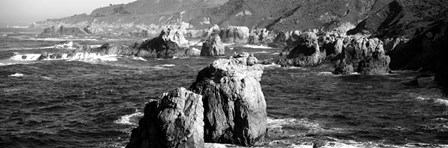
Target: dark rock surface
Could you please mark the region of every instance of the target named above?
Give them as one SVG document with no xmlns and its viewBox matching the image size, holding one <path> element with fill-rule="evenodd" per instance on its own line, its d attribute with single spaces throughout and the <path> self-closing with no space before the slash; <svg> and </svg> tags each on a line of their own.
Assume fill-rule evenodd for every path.
<svg viewBox="0 0 448 148">
<path fill-rule="evenodd" d="M 219 36 L 216 34 L 212 35 L 203 43 L 203 45 L 200 54 L 202 56 L 221 56 L 225 55 L 225 48 L 222 42 L 221 41 L 220 36 Z"/>
<path fill-rule="evenodd" d="M 422 27 L 426 27 L 427 25 L 438 21 L 447 19 L 448 10 L 446 6 L 448 5 L 448 1 L 426 0 L 423 1 L 419 0 L 386 0 L 384 1 L 378 1 L 379 10 L 370 14 L 366 19 L 358 24 L 356 28 L 350 31 L 349 30 L 349 34 L 362 33 L 371 33 L 381 38 L 386 38 L 404 36 L 408 38 L 412 38 Z"/>
<path fill-rule="evenodd" d="M 254 59 L 248 54 L 241 54 L 229 59 L 220 59 L 215 61 L 209 66 L 201 70 L 198 75 L 195 82 L 191 85 L 190 89 L 194 92 L 203 95 L 203 100 L 205 113 L 204 118 L 205 127 L 204 131 L 205 133 L 204 137 L 206 142 L 219 143 L 228 143 L 246 146 L 251 146 L 263 140 L 266 133 L 267 119 L 266 104 L 262 90 L 259 82 L 263 72 L 263 66 L 254 63 Z"/>
<path fill-rule="evenodd" d="M 203 135 L 204 137 L 203 129 L 204 125 L 203 116 L 204 110 L 202 102 L 202 96 L 194 93 L 183 88 L 179 88 L 167 93 L 164 93 L 160 100 L 147 103 L 144 110 L 144 117 L 140 119 L 138 128 L 134 129 L 132 132 L 131 139 L 126 148 L 199 148 L 204 147 Z"/>
</svg>

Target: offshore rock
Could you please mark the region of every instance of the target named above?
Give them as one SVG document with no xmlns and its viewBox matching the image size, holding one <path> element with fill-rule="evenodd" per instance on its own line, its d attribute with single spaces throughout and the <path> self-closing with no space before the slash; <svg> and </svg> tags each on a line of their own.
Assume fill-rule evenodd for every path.
<svg viewBox="0 0 448 148">
<path fill-rule="evenodd" d="M 167 93 L 164 93 L 160 100 L 156 101 L 152 101 L 145 105 L 144 116 L 139 122 L 139 126 L 132 131 L 131 139 L 126 148 L 197 148 L 203 148 L 204 144 L 203 135 L 204 137 L 203 129 L 204 125 L 203 116 L 204 111 L 202 101 L 202 96 L 194 93 L 183 88 L 179 88 Z"/>
<path fill-rule="evenodd" d="M 382 53 L 378 52 L 374 52 L 373 54 L 372 52 L 372 56 L 360 62 L 358 68 L 359 73 L 367 75 L 379 75 L 389 73 L 390 69 L 389 70 L 390 57 L 385 55 Z"/>
<path fill-rule="evenodd" d="M 253 59 L 247 54 L 241 54 L 228 59 L 220 59 L 215 61 L 209 66 L 201 70 L 198 75 L 195 82 L 191 85 L 190 90 L 196 93 L 203 95 L 204 109 L 205 113 L 204 118 L 205 127 L 204 130 L 205 134 L 204 137 L 206 142 L 217 143 L 227 143 L 247 146 L 251 146 L 265 139 L 267 121 L 266 102 L 259 82 L 263 72 L 263 67 L 258 64 L 253 65 Z"/>
<path fill-rule="evenodd" d="M 232 43 L 241 44 L 245 44 L 248 42 L 249 36 L 249 28 L 244 26 L 229 26 L 229 27 L 222 29 L 221 30 L 219 35 L 224 43 Z"/>
<path fill-rule="evenodd" d="M 388 73 L 390 71 L 389 68 L 390 59 L 385 53 L 383 46 L 383 42 L 377 38 L 369 39 L 364 36 L 352 36 L 345 39 L 348 40 L 347 45 L 344 45 L 343 50 L 341 54 L 338 58 L 339 58 L 336 65 L 336 69 L 334 73 L 341 74 L 347 74 L 351 73 L 356 72 L 367 75 L 375 75 Z M 354 71 L 346 71 L 352 69 Z"/>
<path fill-rule="evenodd" d="M 180 47 L 188 47 L 188 40 L 185 39 L 184 34 L 186 34 L 186 32 L 185 30 L 181 28 L 177 29 L 167 28 L 169 29 L 164 29 L 161 34 L 161 38 L 162 37 L 164 41 L 170 41 L 175 43 Z"/>
<path fill-rule="evenodd" d="M 174 32 L 169 29 L 165 30 L 163 30 L 158 37 L 151 39 L 145 41 L 140 44 L 137 43 L 134 47 L 135 48 L 139 50 L 138 55 L 138 56 L 154 58 L 171 58 L 175 57 L 175 54 L 181 50 L 178 43 L 182 43 L 181 35 L 175 31 Z"/>
<path fill-rule="evenodd" d="M 320 48 L 317 35 L 313 32 L 305 32 L 297 37 L 298 33 L 297 32 L 292 34 L 291 39 L 292 41 L 287 42 L 288 46 L 284 50 L 284 54 L 287 54 L 285 59 L 281 59 L 279 62 L 280 65 L 285 66 L 315 66 L 321 64 L 325 57 L 326 56 L 325 51 L 321 51 Z M 289 47 L 293 47 L 292 49 Z"/>
<path fill-rule="evenodd" d="M 220 37 L 216 34 L 211 36 L 203 43 L 203 44 L 200 55 L 203 56 L 220 56 L 225 55 L 225 48 L 222 42 L 221 41 Z"/>
<path fill-rule="evenodd" d="M 265 28 L 261 29 L 257 29 L 253 28 L 249 33 L 248 44 L 265 45 L 269 45 L 273 43 L 276 36 L 273 32 L 270 31 Z"/>
</svg>

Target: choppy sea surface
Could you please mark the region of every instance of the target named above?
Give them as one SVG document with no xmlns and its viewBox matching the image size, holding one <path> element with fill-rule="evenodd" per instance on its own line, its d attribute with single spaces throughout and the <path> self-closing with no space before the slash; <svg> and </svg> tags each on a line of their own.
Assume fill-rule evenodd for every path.
<svg viewBox="0 0 448 148">
<path fill-rule="evenodd" d="M 201 57 L 166 59 L 146 59 L 115 56 L 52 60 L 38 60 L 32 57 L 47 52 L 56 52 L 63 49 L 40 48 L 53 45 L 58 42 L 15 39 L 5 36 L 0 37 L 0 147 L 124 147 L 129 139 L 131 130 L 136 127 L 145 103 L 151 99 L 158 99 L 161 94 L 178 87 L 189 87 L 196 77 L 197 72 L 219 57 Z M 333 67 L 330 63 L 318 67 L 306 68 L 284 68 L 277 65 L 266 65 L 261 84 L 267 102 L 268 122 L 269 126 L 267 140 L 258 146 L 265 147 L 311 147 L 315 144 L 330 147 L 448 147 L 448 101 L 430 78 L 425 78 L 421 86 L 404 85 L 415 78 L 419 73 L 411 71 L 394 71 L 389 75 L 367 76 L 356 75 L 340 76 L 331 74 Z M 241 51 L 254 53 L 259 60 L 276 57 L 281 49 L 245 45 L 227 48 L 228 56 Z"/>
</svg>

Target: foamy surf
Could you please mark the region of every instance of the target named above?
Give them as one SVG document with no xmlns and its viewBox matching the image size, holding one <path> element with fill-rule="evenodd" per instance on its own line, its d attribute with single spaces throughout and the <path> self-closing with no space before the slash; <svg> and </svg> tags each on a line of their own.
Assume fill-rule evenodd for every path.
<svg viewBox="0 0 448 148">
<path fill-rule="evenodd" d="M 14 53 L 15 55 L 10 58 L 11 60 L 20 61 L 34 61 L 38 60 L 41 56 L 41 54 L 22 54 Z"/>
<path fill-rule="evenodd" d="M 114 121 L 114 123 L 118 124 L 129 125 L 136 125 L 134 126 L 138 125 L 138 123 L 140 119 L 141 118 L 142 118 L 144 114 L 140 112 L 135 112 L 135 113 L 127 115 L 121 116 L 120 119 Z"/>
<path fill-rule="evenodd" d="M 431 103 L 443 105 L 448 106 L 448 100 L 446 99 L 436 98 L 426 97 L 418 96 L 416 99 L 420 101 L 423 101 Z"/>
<path fill-rule="evenodd" d="M 11 77 L 23 77 L 25 75 L 21 73 L 17 73 L 9 75 Z"/>
<path fill-rule="evenodd" d="M 243 47 L 248 48 L 261 49 L 275 49 L 273 48 L 268 46 L 258 45 L 245 44 L 245 45 L 240 46 Z"/>
</svg>

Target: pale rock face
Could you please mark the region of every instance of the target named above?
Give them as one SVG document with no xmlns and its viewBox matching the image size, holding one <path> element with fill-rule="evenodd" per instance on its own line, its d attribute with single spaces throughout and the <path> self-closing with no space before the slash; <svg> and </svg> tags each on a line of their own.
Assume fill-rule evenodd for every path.
<svg viewBox="0 0 448 148">
<path fill-rule="evenodd" d="M 215 61 L 209 66 L 200 71 L 195 82 L 191 85 L 190 89 L 195 92 L 203 95 L 204 108 L 205 112 L 204 120 L 205 126 L 205 141 L 215 143 L 228 143 L 246 146 L 250 146 L 263 140 L 266 133 L 267 119 L 266 104 L 262 90 L 259 82 L 263 72 L 263 67 L 258 64 L 251 64 L 248 56 L 238 57 L 227 59 L 220 59 Z"/>
<path fill-rule="evenodd" d="M 166 29 L 162 31 L 163 36 L 161 37 L 166 41 L 171 41 L 175 43 L 180 47 L 188 47 L 189 43 L 188 44 L 188 40 L 186 40 L 184 36 L 185 32 L 185 30 L 181 29 Z"/>
<path fill-rule="evenodd" d="M 249 34 L 249 30 L 250 31 L 248 27 L 244 26 L 230 26 L 224 29 L 221 29 L 220 34 L 220 36 L 223 42 L 226 43 L 227 43 L 246 44 L 248 41 L 250 32 Z"/>
<path fill-rule="evenodd" d="M 216 34 L 214 34 L 206 40 L 203 44 L 200 55 L 203 56 L 220 56 L 225 55 L 225 48 L 222 42 L 221 41 L 220 37 Z"/>
<path fill-rule="evenodd" d="M 179 148 L 196 147 L 200 148 L 204 147 L 203 131 L 204 125 L 203 117 L 204 113 L 202 101 L 202 96 L 194 93 L 183 88 L 178 88 L 174 90 L 163 94 L 160 100 L 150 102 L 145 106 L 144 116 L 139 123 L 139 127 L 133 130 L 130 142 L 126 147 L 129 148 L 147 148 L 151 147 L 160 148 Z"/>
</svg>

